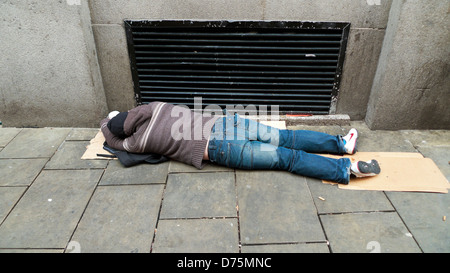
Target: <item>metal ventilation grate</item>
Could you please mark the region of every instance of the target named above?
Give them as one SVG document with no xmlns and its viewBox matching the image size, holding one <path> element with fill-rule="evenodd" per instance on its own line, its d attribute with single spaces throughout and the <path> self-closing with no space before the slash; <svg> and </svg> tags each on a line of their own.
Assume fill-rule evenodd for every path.
<svg viewBox="0 0 450 273">
<path fill-rule="evenodd" d="M 350 23 L 342 23 L 247 21 L 127 21 L 125 23 L 135 91 L 138 104 L 160 101 L 186 105 L 192 108 L 194 104 L 194 97 L 202 97 L 203 105 L 216 104 L 223 108 L 227 105 L 278 105 L 281 113 L 329 114 L 332 103 L 336 102 Z"/>
</svg>

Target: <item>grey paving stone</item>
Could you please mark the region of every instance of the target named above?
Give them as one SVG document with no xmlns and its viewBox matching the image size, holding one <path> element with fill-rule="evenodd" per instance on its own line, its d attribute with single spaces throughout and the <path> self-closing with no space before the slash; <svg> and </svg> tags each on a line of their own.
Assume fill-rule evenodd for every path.
<svg viewBox="0 0 450 273">
<path fill-rule="evenodd" d="M 320 214 L 327 213 L 357 212 L 372 211 L 395 211 L 384 193 L 380 191 L 366 191 L 346 190 L 340 189 L 335 185 L 325 184 L 320 180 L 309 178 L 307 178 L 309 188 L 318 211 Z M 319 197 L 320 197 L 326 200 L 319 199 Z"/>
<path fill-rule="evenodd" d="M 170 218 L 190 218 L 213 217 L 237 217 L 234 172 L 221 172 L 219 173 L 191 173 L 169 174 L 162 207 L 161 210 L 161 219 Z"/>
<path fill-rule="evenodd" d="M 66 138 L 67 141 L 89 141 L 93 139 L 99 131 L 99 129 L 97 128 L 72 128 L 70 132 Z"/>
<path fill-rule="evenodd" d="M 123 167 L 118 160 L 111 160 L 106 170 L 104 175 L 101 180 L 100 185 L 113 185 L 136 184 L 145 184 L 166 183 L 166 179 L 168 171 L 169 162 L 158 164 L 142 164 L 127 168 Z"/>
<path fill-rule="evenodd" d="M 101 186 L 97 188 L 73 236 L 72 241 L 78 242 L 82 253 L 91 252 L 104 252 L 111 253 L 116 252 L 125 253 L 129 252 L 140 253 L 145 252 L 149 253 L 158 216 L 164 185 L 125 185 L 121 186 Z"/>
<path fill-rule="evenodd" d="M 26 189 L 26 187 L 0 187 L 0 225 L 17 202 L 20 198 Z"/>
<path fill-rule="evenodd" d="M 411 142 L 415 146 L 450 146 L 450 130 L 404 130 L 400 131 L 404 138 Z"/>
<path fill-rule="evenodd" d="M 449 222 L 450 210 L 450 194 L 444 194 L 422 193 L 402 192 L 387 192 L 389 198 L 405 223 L 424 252 L 429 253 L 433 252 L 446 253 L 450 252 L 450 226 Z M 444 221 L 444 215 L 447 219 Z"/>
<path fill-rule="evenodd" d="M 392 131 L 374 130 L 370 130 L 364 122 L 352 122 L 350 126 L 345 126 L 344 129 L 356 128 L 358 131 L 358 141 L 357 150 L 361 152 L 417 152 L 411 142 L 405 138 L 401 131 Z"/>
<path fill-rule="evenodd" d="M 19 134 L 22 129 L 16 128 L 0 128 L 0 147 L 4 147 L 18 134 Z"/>
<path fill-rule="evenodd" d="M 326 243 L 311 243 L 309 244 L 287 244 L 265 245 L 257 245 L 245 246 L 247 245 L 242 246 L 242 253 L 329 253 L 328 247 Z"/>
<path fill-rule="evenodd" d="M 43 171 L 29 188 L 14 208 L 0 227 L 0 248 L 65 248 L 98 182 L 103 171 L 101 170 L 58 170 L 54 171 Z"/>
<path fill-rule="evenodd" d="M 39 158 L 37 159 L 0 159 L 0 171 L 1 175 L 0 180 L 0 186 L 29 186 L 40 172 L 47 162 L 49 160 L 45 158 Z"/>
<path fill-rule="evenodd" d="M 47 157 L 51 157 L 66 137 L 70 131 L 70 128 L 40 128 L 38 129 L 24 129 L 3 149 L 0 153 L 0 158 L 24 158 Z"/>
<path fill-rule="evenodd" d="M 396 212 L 377 212 L 375 213 L 355 213 L 332 215 L 321 215 L 320 217 L 333 253 L 366 253 L 374 251 L 378 251 L 382 253 L 412 253 L 421 251 L 411 234 L 405 226 Z"/>
<path fill-rule="evenodd" d="M 234 172 L 234 169 L 229 168 L 209 163 L 202 169 L 200 170 L 192 166 L 179 162 L 172 160 L 171 159 L 169 169 L 169 173 L 173 173 L 202 172 Z"/>
<path fill-rule="evenodd" d="M 86 150 L 86 146 L 90 145 L 88 141 L 65 141 L 58 149 L 54 155 L 46 165 L 44 169 L 86 169 L 93 168 L 104 169 L 108 164 L 108 160 L 82 160 L 81 158 Z"/>
<path fill-rule="evenodd" d="M 311 242 L 324 241 L 325 239 L 317 214 L 315 206 L 310 194 L 306 181 L 304 177 L 285 172 L 267 171 L 236 171 L 238 201 L 240 222 L 241 240 L 242 244 L 267 243 L 300 242 Z"/>
<path fill-rule="evenodd" d="M 239 253 L 238 228 L 237 219 L 195 219 L 173 220 L 160 220 L 158 226 L 154 244 L 153 243 L 152 253 Z"/>
</svg>

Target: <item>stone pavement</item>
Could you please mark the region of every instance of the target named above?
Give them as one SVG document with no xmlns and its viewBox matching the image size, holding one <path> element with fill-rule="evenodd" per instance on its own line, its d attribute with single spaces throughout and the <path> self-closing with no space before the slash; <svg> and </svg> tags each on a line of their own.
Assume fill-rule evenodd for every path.
<svg viewBox="0 0 450 273">
<path fill-rule="evenodd" d="M 86 146 L 99 129 L 59 128 L 22 129 L 0 128 L 0 252 L 230 252 L 234 253 L 263 252 L 450 252 L 450 218 L 450 194 L 360 191 L 342 190 L 317 180 L 294 175 L 286 172 L 264 171 L 241 171 L 210 165 L 201 171 L 173 161 L 157 165 L 142 165 L 126 169 L 115 160 L 79 160 Z M 360 132 L 359 151 L 419 152 L 434 160 L 446 177 L 450 180 L 450 131 L 371 131 L 361 122 L 351 122 Z M 310 129 L 335 134 L 345 134 L 351 126 L 296 126 L 289 129 Z"/>
</svg>

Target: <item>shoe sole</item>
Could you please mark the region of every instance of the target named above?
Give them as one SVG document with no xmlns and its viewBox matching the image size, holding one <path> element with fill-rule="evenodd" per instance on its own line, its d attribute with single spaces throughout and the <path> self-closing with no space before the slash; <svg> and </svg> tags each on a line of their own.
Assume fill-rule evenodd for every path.
<svg viewBox="0 0 450 273">
<path fill-rule="evenodd" d="M 372 160 L 369 162 L 359 161 L 357 167 L 358 165 L 358 170 L 359 170 L 361 174 L 354 174 L 358 177 L 362 177 L 373 176 L 378 175 L 381 171 L 379 164 L 377 161 L 378 160 Z"/>
</svg>

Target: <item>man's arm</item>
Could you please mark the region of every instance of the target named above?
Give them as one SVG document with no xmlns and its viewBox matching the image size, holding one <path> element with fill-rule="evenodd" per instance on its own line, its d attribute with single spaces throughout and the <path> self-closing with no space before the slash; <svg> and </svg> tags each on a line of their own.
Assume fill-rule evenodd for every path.
<svg viewBox="0 0 450 273">
<path fill-rule="evenodd" d="M 123 144 L 124 140 L 116 136 L 108 129 L 107 125 L 110 119 L 108 117 L 100 122 L 101 130 L 103 134 L 108 145 L 112 148 L 119 150 L 125 151 Z"/>
</svg>

